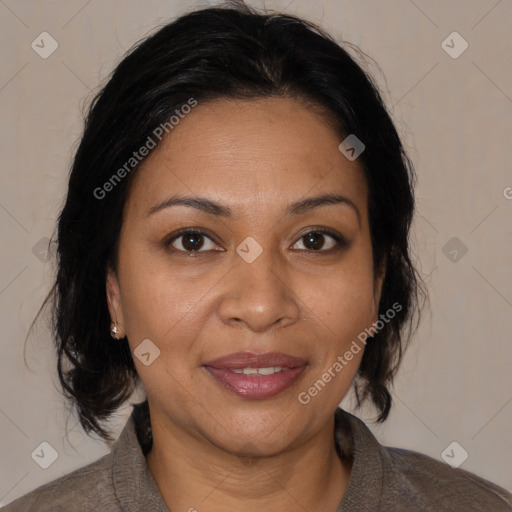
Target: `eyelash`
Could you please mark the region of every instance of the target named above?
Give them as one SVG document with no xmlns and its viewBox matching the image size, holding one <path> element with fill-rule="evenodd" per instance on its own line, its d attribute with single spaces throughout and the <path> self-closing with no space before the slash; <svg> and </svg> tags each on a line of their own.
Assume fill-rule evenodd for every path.
<svg viewBox="0 0 512 512">
<path fill-rule="evenodd" d="M 171 252 L 190 257 L 196 257 L 204 253 L 209 254 L 213 250 L 199 251 L 189 251 L 173 248 L 171 243 L 187 234 L 192 234 L 205 237 L 216 243 L 207 233 L 195 228 L 184 228 L 173 235 L 164 242 L 165 247 L 169 249 Z M 348 247 L 348 243 L 344 237 L 335 231 L 327 228 L 313 228 L 306 232 L 298 239 L 296 243 L 308 235 L 320 233 L 332 237 L 336 243 L 336 247 L 326 250 L 317 250 L 305 249 L 300 251 L 311 253 L 330 253 Z"/>
</svg>

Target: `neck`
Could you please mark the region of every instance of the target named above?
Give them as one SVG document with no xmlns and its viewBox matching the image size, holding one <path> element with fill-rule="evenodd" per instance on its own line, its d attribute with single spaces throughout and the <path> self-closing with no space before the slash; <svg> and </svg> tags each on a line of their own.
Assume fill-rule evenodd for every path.
<svg viewBox="0 0 512 512">
<path fill-rule="evenodd" d="M 341 461 L 336 452 L 334 441 L 334 417 L 323 429 L 301 446 L 273 456 L 248 458 L 228 453 L 205 439 L 199 439 L 181 430 L 162 426 L 158 421 L 153 425 L 153 446 L 147 457 L 148 466 L 159 488 L 168 509 L 172 512 L 181 510 L 206 512 L 235 511 L 285 510 L 289 511 L 320 510 L 328 512 L 336 512 L 348 485 L 352 465 Z"/>
</svg>

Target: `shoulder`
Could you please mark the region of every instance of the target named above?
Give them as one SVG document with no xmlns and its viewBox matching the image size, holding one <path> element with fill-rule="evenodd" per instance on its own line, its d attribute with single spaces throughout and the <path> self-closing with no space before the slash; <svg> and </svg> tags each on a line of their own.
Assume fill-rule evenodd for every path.
<svg viewBox="0 0 512 512">
<path fill-rule="evenodd" d="M 55 480 L 43 485 L 19 498 L 2 508 L 2 512 L 63 512 L 87 510 L 93 510 L 96 506 L 96 510 L 117 512 L 121 510 L 113 489 L 112 472 L 112 459 L 111 454 L 107 454 L 98 460 Z"/>
<path fill-rule="evenodd" d="M 468 471 L 458 468 L 453 468 L 447 464 L 421 453 L 405 449 L 389 447 L 382 447 L 388 458 L 390 466 L 389 484 L 393 493 L 412 496 L 420 509 L 430 510 L 433 505 L 439 510 L 450 510 L 508 512 L 512 512 L 512 496 L 508 491 L 493 483 Z"/>
<path fill-rule="evenodd" d="M 110 452 L 99 459 L 62 477 L 37 488 L 1 509 L 6 512 L 97 512 L 121 512 L 127 510 L 145 510 L 149 504 L 154 512 L 168 512 L 157 485 L 149 471 L 138 437 L 133 412 L 113 445 Z"/>
<path fill-rule="evenodd" d="M 335 437 L 341 453 L 350 451 L 352 460 L 351 474 L 346 492 L 338 512 L 371 511 L 381 510 L 427 512 L 512 512 L 512 497 L 511 493 L 497 485 L 461 468 L 453 468 L 444 462 L 418 452 L 400 448 L 383 446 L 362 420 L 338 408 L 335 418 Z"/>
</svg>

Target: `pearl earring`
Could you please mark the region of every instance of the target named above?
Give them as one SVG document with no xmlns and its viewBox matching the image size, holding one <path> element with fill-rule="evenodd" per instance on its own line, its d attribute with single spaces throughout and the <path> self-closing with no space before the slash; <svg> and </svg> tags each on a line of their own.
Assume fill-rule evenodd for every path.
<svg viewBox="0 0 512 512">
<path fill-rule="evenodd" d="M 111 324 L 111 336 L 115 339 L 120 339 L 118 336 L 120 329 L 118 326 L 117 321 L 116 321 L 112 323 Z"/>
</svg>

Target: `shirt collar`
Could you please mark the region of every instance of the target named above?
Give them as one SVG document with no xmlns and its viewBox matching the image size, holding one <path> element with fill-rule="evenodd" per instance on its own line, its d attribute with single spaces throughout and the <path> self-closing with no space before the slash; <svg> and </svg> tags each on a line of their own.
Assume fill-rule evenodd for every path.
<svg viewBox="0 0 512 512">
<path fill-rule="evenodd" d="M 385 468 L 389 463 L 387 453 L 363 421 L 338 407 L 335 414 L 335 438 L 338 445 L 341 449 L 348 438 L 352 448 L 353 462 L 348 485 L 337 512 L 356 512 L 381 510 L 380 504 L 383 493 Z"/>
<path fill-rule="evenodd" d="M 113 445 L 111 451 L 113 458 L 113 483 L 116 494 L 124 510 L 131 512 L 139 512 L 143 510 L 150 510 L 154 512 L 169 512 L 162 497 L 159 489 L 150 471 L 135 432 L 135 426 L 132 414 L 129 418 L 118 439 Z"/>
</svg>

